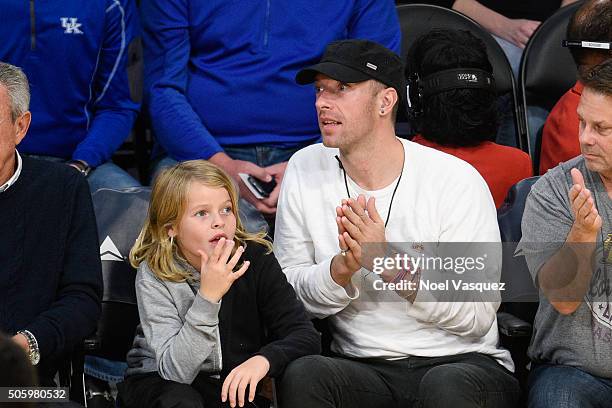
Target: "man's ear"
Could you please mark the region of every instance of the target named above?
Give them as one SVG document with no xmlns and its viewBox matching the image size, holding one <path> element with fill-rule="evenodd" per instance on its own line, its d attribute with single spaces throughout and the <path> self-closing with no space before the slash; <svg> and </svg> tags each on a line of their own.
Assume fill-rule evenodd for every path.
<svg viewBox="0 0 612 408">
<path fill-rule="evenodd" d="M 15 124 L 15 145 L 18 145 L 23 139 L 27 133 L 29 127 L 31 122 L 31 112 L 27 111 L 16 119 Z"/>
<path fill-rule="evenodd" d="M 381 114 L 385 115 L 392 112 L 394 107 L 398 102 L 398 96 L 397 91 L 393 88 L 390 87 L 383 90 L 381 97 L 381 108 L 380 110 Z"/>
</svg>

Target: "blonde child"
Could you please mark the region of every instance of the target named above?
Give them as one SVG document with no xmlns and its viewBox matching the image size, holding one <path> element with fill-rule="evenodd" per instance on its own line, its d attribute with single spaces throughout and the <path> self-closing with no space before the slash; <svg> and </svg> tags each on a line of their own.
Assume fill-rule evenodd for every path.
<svg viewBox="0 0 612 408">
<path fill-rule="evenodd" d="M 238 198 L 232 179 L 219 168 L 203 160 L 181 162 L 159 174 L 153 187 L 148 217 L 130 255 L 131 264 L 137 268 L 136 291 L 141 322 L 128 358 L 126 380 L 119 386 L 121 407 L 185 407 L 262 406 L 256 399 L 256 387 L 265 376 L 277 377 L 287 364 L 304 355 L 320 353 L 320 340 L 273 254 L 270 243 L 264 239 L 264 234 L 255 235 L 246 232 L 238 216 Z"/>
</svg>

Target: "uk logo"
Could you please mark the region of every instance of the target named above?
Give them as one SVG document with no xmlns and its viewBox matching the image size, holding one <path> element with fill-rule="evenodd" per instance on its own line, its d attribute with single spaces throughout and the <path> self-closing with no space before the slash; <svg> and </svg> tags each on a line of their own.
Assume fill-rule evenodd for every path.
<svg viewBox="0 0 612 408">
<path fill-rule="evenodd" d="M 78 18 L 74 17 L 60 17 L 62 28 L 64 28 L 64 33 L 67 34 L 83 34 L 83 31 L 79 30 L 82 25 L 81 23 L 78 23 Z"/>
</svg>

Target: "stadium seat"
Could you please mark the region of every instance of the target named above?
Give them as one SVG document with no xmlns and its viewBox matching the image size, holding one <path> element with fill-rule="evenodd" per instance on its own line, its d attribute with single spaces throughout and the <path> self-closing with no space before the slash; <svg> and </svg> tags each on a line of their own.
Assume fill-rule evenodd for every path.
<svg viewBox="0 0 612 408">
<path fill-rule="evenodd" d="M 128 259 L 129 252 L 140 231 L 147 212 L 150 193 L 150 188 L 132 188 L 123 190 L 99 189 L 92 196 L 99 237 L 104 290 L 102 300 L 102 310 L 96 333 L 84 340 L 83 344 L 75 349 L 58 372 L 60 386 L 69 388 L 69 399 L 84 405 L 86 404 L 86 397 L 84 375 L 84 354 L 97 356 L 116 361 L 124 361 L 128 350 L 131 348 L 136 326 L 139 321 L 134 282 L 136 271 L 130 265 Z"/>
<path fill-rule="evenodd" d="M 517 146 L 527 152 L 527 140 L 522 120 L 523 114 L 519 111 L 521 107 L 518 100 L 515 80 L 508 60 L 502 49 L 491 35 L 481 26 L 473 20 L 466 16 L 453 10 L 433 5 L 421 4 L 407 4 L 397 6 L 397 10 L 402 33 L 402 44 L 401 57 L 405 61 L 408 51 L 416 39 L 430 30 L 436 28 L 466 30 L 482 40 L 486 45 L 489 58 L 493 67 L 493 74 L 495 79 L 498 96 L 510 95 L 513 102 L 513 113 L 515 125 Z M 398 115 L 398 122 L 406 122 L 407 120 L 401 109 Z"/>
<path fill-rule="evenodd" d="M 538 306 L 538 291 L 533 282 L 524 257 L 516 254 L 516 247 L 522 236 L 521 223 L 527 197 L 532 187 L 540 177 L 532 177 L 520 181 L 511 188 L 505 201 L 498 211 L 498 220 L 503 248 L 502 272 L 500 281 L 505 283 L 505 289 L 502 293 L 502 304 L 498 313 L 498 322 L 501 344 L 510 351 L 516 367 L 515 374 L 519 380 L 524 391 L 528 372 L 527 367 L 529 360 L 526 353 L 531 337 L 532 323 Z"/>
<path fill-rule="evenodd" d="M 69 400 L 85 405 L 85 387 L 83 367 L 84 367 L 84 350 L 82 345 L 73 350 L 70 356 L 65 359 L 58 371 L 59 386 L 63 388 L 68 388 Z"/>
<path fill-rule="evenodd" d="M 111 360 L 124 361 L 133 341 L 136 327 L 139 321 L 134 282 L 136 271 L 128 262 L 129 252 L 141 230 L 148 208 L 150 193 L 150 188 L 134 188 L 122 190 L 100 189 L 92 195 L 98 228 L 102 265 L 104 289 L 102 301 L 102 312 L 95 338 L 86 343 L 87 354 L 91 354 Z"/>
<path fill-rule="evenodd" d="M 565 37 L 567 25 L 571 16 L 581 5 L 582 0 L 560 9 L 540 25 L 531 37 L 522 56 L 519 75 L 519 83 L 521 98 L 521 111 L 524 116 L 522 120 L 527 124 L 527 106 L 538 106 L 550 111 L 559 98 L 569 89 L 573 86 L 576 80 L 577 70 L 574 62 L 568 49 L 562 47 L 562 41 Z M 529 125 L 525 128 L 528 144 L 530 139 Z M 534 162 L 536 173 L 540 163 Z M 535 155 L 539 157 L 539 151 Z"/>
<path fill-rule="evenodd" d="M 95 356 L 114 361 L 125 361 L 126 355 L 132 345 L 136 327 L 139 322 L 138 310 L 134 284 L 136 271 L 128 262 L 129 252 L 140 232 L 148 210 L 150 188 L 143 187 L 120 190 L 100 189 L 92 195 L 98 230 L 104 289 L 103 293 L 101 314 L 96 333 L 84 342 L 84 354 Z"/>
</svg>

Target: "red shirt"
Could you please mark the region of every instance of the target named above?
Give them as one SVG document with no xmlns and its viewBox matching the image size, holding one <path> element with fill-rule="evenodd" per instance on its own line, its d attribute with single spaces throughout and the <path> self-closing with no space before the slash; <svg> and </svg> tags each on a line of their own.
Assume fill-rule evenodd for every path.
<svg viewBox="0 0 612 408">
<path fill-rule="evenodd" d="M 499 145 L 488 141 L 474 147 L 455 147 L 443 146 L 431 141 L 427 140 L 418 134 L 412 141 L 452 155 L 461 159 L 469 163 L 479 172 L 486 182 L 491 192 L 497 208 L 501 206 L 511 186 L 521 180 L 532 176 L 532 164 L 529 155 L 522 151 L 516 148 Z"/>
<path fill-rule="evenodd" d="M 564 94 L 552 109 L 543 127 L 541 153 L 539 173 L 544 175 L 547 170 L 555 167 L 560 163 L 568 160 L 581 154 L 578 133 L 579 135 L 579 120 L 576 112 L 583 89 L 583 83 L 577 82 L 574 87 Z"/>
</svg>

